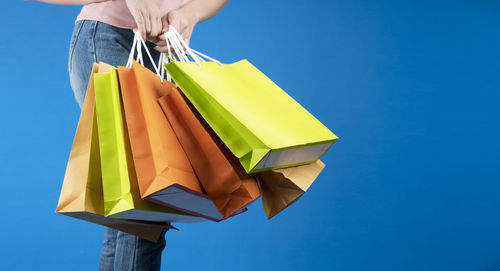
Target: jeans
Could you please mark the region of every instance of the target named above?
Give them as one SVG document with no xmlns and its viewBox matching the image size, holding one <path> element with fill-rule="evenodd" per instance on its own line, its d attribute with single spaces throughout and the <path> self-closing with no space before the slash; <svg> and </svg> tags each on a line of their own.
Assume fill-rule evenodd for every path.
<svg viewBox="0 0 500 271">
<path fill-rule="evenodd" d="M 82 106 L 92 68 L 93 62 L 104 62 L 113 66 L 125 66 L 127 62 L 133 41 L 134 35 L 133 30 L 115 27 L 105 23 L 89 20 L 76 21 L 71 40 L 69 53 L 68 68 L 70 77 L 70 81 L 77 103 Z M 147 42 L 149 51 L 156 62 L 159 58 L 159 52 L 153 50 L 154 44 Z M 145 65 L 149 70 L 154 70 L 153 66 L 150 62 L 145 52 L 143 52 Z"/>
<path fill-rule="evenodd" d="M 68 67 L 71 85 L 77 102 L 81 107 L 84 100 L 93 63 L 101 61 L 116 67 L 126 65 L 133 41 L 134 34 L 132 30 L 119 28 L 100 22 L 88 20 L 84 20 L 76 22 L 70 44 Z M 129 234 L 112 229 L 106 227 L 99 266 L 99 270 L 104 271 L 116 270 L 121 271 L 135 270 L 139 271 L 152 270 L 160 270 L 161 254 L 166 244 L 164 236 L 167 229 L 161 235 L 158 242 L 154 243 Z M 153 43 L 147 43 L 153 59 L 158 59 L 159 53 L 153 50 Z M 152 70 L 152 64 L 145 58 L 146 66 Z"/>
<path fill-rule="evenodd" d="M 139 271 L 154 270 L 160 270 L 161 264 L 161 254 L 166 244 L 164 236 L 165 234 L 165 230 L 161 235 L 158 242 L 154 243 L 136 236 L 132 235 L 110 228 L 106 228 L 99 266 L 99 271 L 107 271 L 111 270 L 122 271 L 130 271 L 135 270 Z"/>
</svg>

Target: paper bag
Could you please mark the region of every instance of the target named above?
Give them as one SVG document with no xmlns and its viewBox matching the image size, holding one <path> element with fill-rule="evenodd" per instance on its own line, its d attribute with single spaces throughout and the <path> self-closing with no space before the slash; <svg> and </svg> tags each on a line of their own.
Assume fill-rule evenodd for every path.
<svg viewBox="0 0 500 271">
<path fill-rule="evenodd" d="M 246 60 L 234 63 L 221 65 L 214 62 L 203 62 L 199 63 L 174 61 L 164 66 L 182 91 L 224 143 L 240 161 L 247 173 L 251 173 L 312 163 L 326 153 L 338 137 L 271 80 Z"/>
<path fill-rule="evenodd" d="M 304 194 L 326 165 L 319 160 L 314 163 L 300 166 L 274 170 L 265 172 L 261 172 L 254 174 L 257 179 L 261 190 L 263 207 L 268 218 L 271 218 L 295 202 L 298 198 Z"/>
<path fill-rule="evenodd" d="M 118 67 L 118 72 L 121 89 L 125 115 L 133 158 L 141 197 L 144 199 L 192 214 L 216 221 L 222 219 L 214 204 L 204 192 L 192 167 L 170 124 L 158 103 L 158 98 L 169 93 L 174 85 L 166 80 L 162 81 L 158 75 L 134 61 L 132 68 Z"/>
<path fill-rule="evenodd" d="M 108 71 L 110 67 L 104 64 L 99 64 L 94 63 L 86 95 L 67 166 L 58 204 L 56 210 L 57 213 L 73 217 L 119 230 L 131 234 L 136 235 L 144 239 L 156 242 L 164 228 L 169 226 L 169 224 L 124 220 L 104 217 L 104 210 L 102 190 L 102 181 L 101 177 L 97 125 L 95 115 L 95 104 L 93 78 L 93 74 L 100 71 L 103 72 Z"/>
<path fill-rule="evenodd" d="M 173 87 L 170 94 L 158 99 L 168 119 L 191 163 L 204 189 L 217 208 L 219 218 L 227 218 L 235 214 L 260 196 L 260 193 L 256 182 L 252 175 L 247 174 L 237 159 L 211 129 L 196 111 L 181 94 L 177 88 Z"/>
<path fill-rule="evenodd" d="M 103 188 L 104 210 L 105 215 L 116 218 L 140 220 L 159 222 L 172 221 L 187 223 L 193 223 L 205 221 L 205 219 L 163 206 L 146 201 L 141 198 L 138 186 L 136 173 L 124 116 L 116 68 L 112 68 L 108 73 L 98 73 L 94 75 L 94 82 L 97 120 Z"/>
</svg>

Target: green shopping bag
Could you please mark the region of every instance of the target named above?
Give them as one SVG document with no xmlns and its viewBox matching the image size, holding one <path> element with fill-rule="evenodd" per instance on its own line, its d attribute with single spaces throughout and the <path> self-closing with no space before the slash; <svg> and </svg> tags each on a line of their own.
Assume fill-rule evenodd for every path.
<svg viewBox="0 0 500 271">
<path fill-rule="evenodd" d="M 214 62 L 185 62 L 173 61 L 164 67 L 182 91 L 231 151 L 236 155 L 247 172 L 251 173 L 311 163 L 315 161 L 325 154 L 338 137 L 271 80 L 246 60 L 242 60 L 233 64 L 221 64 Z M 205 56 L 191 49 L 187 49 L 195 54 L 194 59 L 199 59 L 199 55 Z"/>
<path fill-rule="evenodd" d="M 139 191 L 124 117 L 116 69 L 113 68 L 109 73 L 96 73 L 94 77 L 95 99 L 100 152 L 103 189 L 104 211 L 106 216 L 117 218 L 151 221 L 172 221 L 190 223 L 205 221 L 205 219 L 187 214 L 179 211 L 142 200 Z"/>
<path fill-rule="evenodd" d="M 156 243 L 164 228 L 168 227 L 169 223 L 163 223 L 117 219 L 108 217 L 104 217 L 104 208 L 102 190 L 102 185 L 98 139 L 97 124 L 95 116 L 95 101 L 93 75 L 98 72 L 106 71 L 109 67 L 105 64 L 100 64 L 94 63 L 81 113 L 67 165 L 66 171 L 57 207 L 56 212 L 64 215 L 102 225 L 135 235 Z"/>
</svg>

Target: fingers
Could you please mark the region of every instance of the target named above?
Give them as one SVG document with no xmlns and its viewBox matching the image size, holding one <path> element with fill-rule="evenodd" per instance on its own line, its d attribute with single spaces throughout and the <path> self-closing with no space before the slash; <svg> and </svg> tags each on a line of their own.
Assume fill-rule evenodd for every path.
<svg viewBox="0 0 500 271">
<path fill-rule="evenodd" d="M 147 14 L 143 13 L 135 19 L 139 30 L 143 39 L 146 40 L 152 40 L 150 41 L 157 39 L 162 33 L 163 24 L 162 26 L 162 20 L 160 16 L 156 14 Z"/>
<path fill-rule="evenodd" d="M 142 15 L 137 15 L 135 19 L 137 26 L 138 29 L 140 33 L 142 38 L 145 39 L 146 39 L 146 35 L 147 31 L 146 30 L 146 26 L 144 18 L 143 19 Z"/>
<path fill-rule="evenodd" d="M 160 18 L 162 27 L 160 33 L 155 40 L 156 47 L 154 49 L 160 52 L 168 52 L 168 48 L 165 40 L 165 35 L 162 34 L 166 33 L 169 29 L 169 25 L 173 26 L 177 30 L 188 47 L 190 43 L 190 39 L 194 26 L 180 13 L 174 10 L 170 12 L 166 15 Z M 180 50 L 186 50 L 182 44 Z M 172 45 L 170 45 L 170 49 L 173 53 Z"/>
<path fill-rule="evenodd" d="M 168 48 L 165 44 L 165 46 L 158 46 L 154 47 L 154 51 L 155 50 L 162 53 L 166 53 L 168 52 Z"/>
<path fill-rule="evenodd" d="M 144 19 L 145 30 L 144 34 L 146 36 L 142 38 L 146 39 L 150 36 L 151 30 L 151 18 L 148 16 L 144 16 L 145 20 Z"/>
<path fill-rule="evenodd" d="M 166 41 L 164 40 L 160 40 L 154 43 L 158 46 L 163 47 L 167 46 Z"/>
<path fill-rule="evenodd" d="M 157 41 L 159 42 L 155 42 L 156 46 L 157 47 L 154 47 L 155 50 L 160 52 L 165 53 L 169 52 L 169 48 L 170 46 L 170 52 L 174 52 L 174 50 L 171 44 L 170 44 L 168 47 L 165 39 L 161 40 Z"/>
<path fill-rule="evenodd" d="M 162 14 L 157 4 L 154 0 L 125 0 L 126 4 L 133 16 L 141 35 L 144 40 L 156 40 L 162 33 L 163 28 L 165 27 L 164 24 L 165 19 L 162 18 Z M 89 0 L 92 1 L 102 1 L 100 0 Z"/>
<path fill-rule="evenodd" d="M 190 40 L 193 30 L 193 28 L 189 28 L 185 30 L 181 35 L 183 38 L 188 48 L 189 48 L 190 44 Z"/>
<path fill-rule="evenodd" d="M 161 38 L 165 39 L 164 35 L 162 35 L 168 31 L 168 24 L 167 15 L 166 15 L 161 18 L 162 27 L 161 34 L 162 34 L 160 38 Z"/>
<path fill-rule="evenodd" d="M 153 38 L 156 39 L 161 35 L 163 26 L 162 23 L 161 17 L 157 15 L 152 15 L 150 22 L 151 24 L 151 30 L 149 33 L 149 38 Z"/>
<path fill-rule="evenodd" d="M 186 25 L 182 22 L 182 17 L 178 15 L 176 11 L 175 10 L 170 12 L 165 16 L 167 21 L 167 24 L 173 26 L 178 32 L 182 34 L 183 30 L 184 30 L 182 26 Z"/>
</svg>

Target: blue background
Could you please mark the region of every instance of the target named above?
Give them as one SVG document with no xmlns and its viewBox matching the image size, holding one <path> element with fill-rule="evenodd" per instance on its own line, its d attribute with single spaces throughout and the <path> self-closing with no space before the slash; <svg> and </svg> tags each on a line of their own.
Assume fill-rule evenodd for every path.
<svg viewBox="0 0 500 271">
<path fill-rule="evenodd" d="M 500 270 L 500 147 L 499 108 L 500 96 L 500 1 L 295 1 L 232 1 L 215 18 L 196 26 L 191 46 L 225 62 L 248 59 L 300 102 L 341 138 L 323 159 L 328 166 L 301 200 L 268 222 L 258 201 L 247 213 L 224 222 L 181 226 L 181 232 L 168 232 L 162 267 L 167 270 Z M 2 31 L 0 76 L 1 80 L 0 104 L 1 228 L 0 264 L 3 270 L 96 270 L 103 233 L 102 227 L 54 213 L 79 113 L 69 85 L 67 59 L 70 35 L 79 8 L 20 1 L 0 1 Z"/>
</svg>

